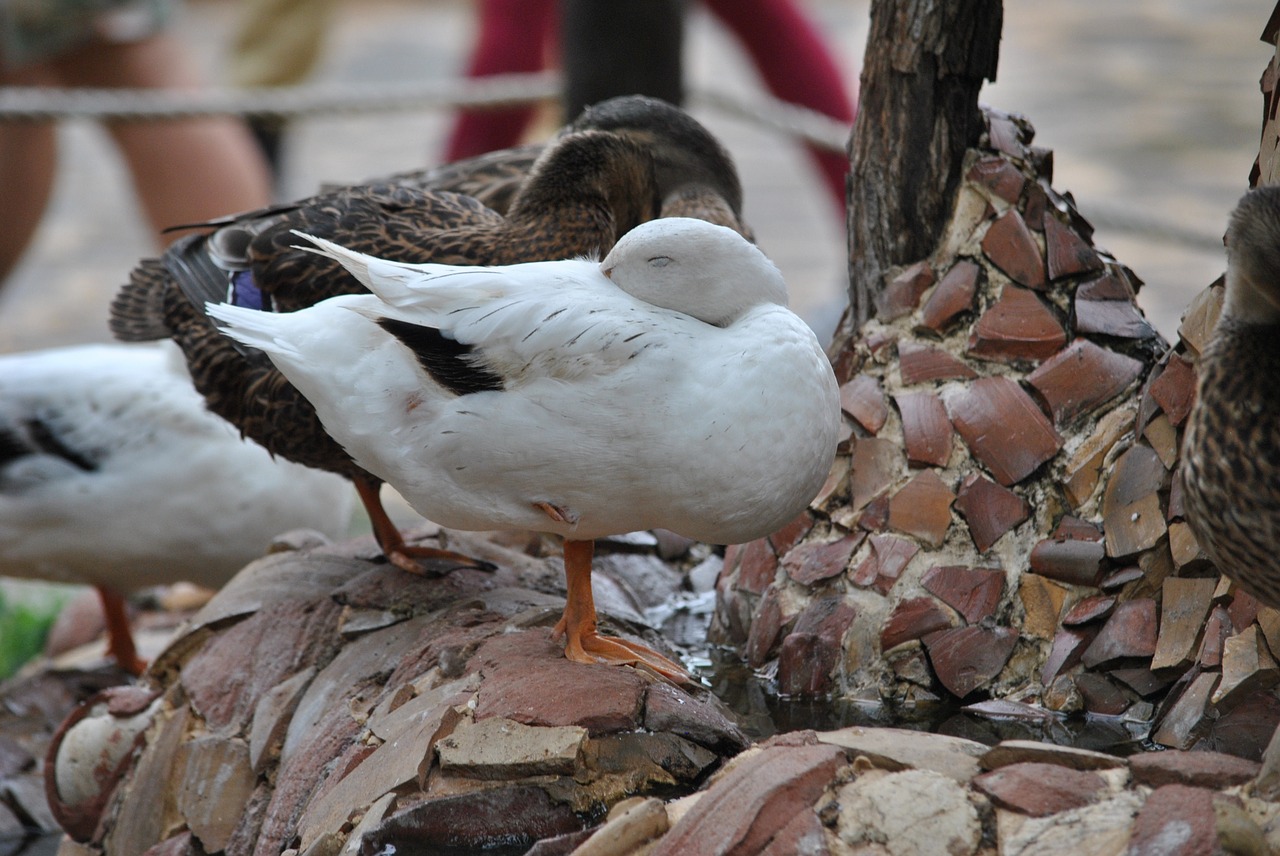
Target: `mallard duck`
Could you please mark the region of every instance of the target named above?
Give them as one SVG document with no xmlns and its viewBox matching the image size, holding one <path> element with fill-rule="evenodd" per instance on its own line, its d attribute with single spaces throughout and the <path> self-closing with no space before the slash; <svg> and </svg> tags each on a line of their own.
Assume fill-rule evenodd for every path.
<svg viewBox="0 0 1280 856">
<path fill-rule="evenodd" d="M 185 351 L 195 384 L 213 410 L 274 453 L 299 463 L 339 473 L 353 481 L 368 513 L 378 545 L 393 565 L 420 572 L 420 558 L 466 559 L 448 551 L 407 544 L 381 505 L 379 480 L 357 465 L 324 431 L 311 406 L 260 353 L 245 350 L 219 334 L 203 313 L 206 301 L 230 300 L 239 305 L 290 312 L 335 295 L 365 291 L 335 262 L 295 248 L 291 229 L 299 228 L 358 250 L 412 262 L 502 264 L 606 252 L 630 227 L 659 215 L 664 186 L 658 182 L 651 146 L 622 133 L 589 129 L 562 134 L 538 156 L 504 217 L 467 196 L 394 181 L 334 190 L 300 202 L 226 219 L 212 232 L 179 239 L 160 259 L 144 260 L 113 303 L 111 325 L 118 338 L 129 341 L 172 337 Z M 731 193 L 739 186 L 731 163 L 706 131 L 709 145 L 684 151 L 691 165 L 684 171 L 666 167 L 673 192 L 695 193 L 711 201 L 706 210 L 719 210 L 712 183 Z M 679 145 L 690 136 L 684 122 L 673 123 L 667 104 L 646 124 L 635 118 L 646 140 L 663 138 L 663 128 L 674 124 Z M 703 149 L 716 155 L 711 166 L 700 165 Z M 737 211 L 737 197 L 721 206 Z M 727 167 L 727 177 L 711 178 Z"/>
<path fill-rule="evenodd" d="M 306 526 L 336 537 L 346 532 L 353 499 L 345 482 L 337 476 L 276 460 L 258 445 L 242 440 L 230 425 L 207 411 L 187 376 L 182 356 L 169 342 L 155 345 L 87 345 L 0 356 L 0 575 L 92 584 L 101 593 L 108 622 L 110 650 L 122 667 L 137 674 L 141 669 L 120 595 L 141 588 L 182 579 L 216 589 L 252 559 L 262 555 L 275 534 Z"/>
<path fill-rule="evenodd" d="M 820 488 L 833 462 L 840 420 L 837 385 L 829 362 L 811 329 L 787 309 L 783 277 L 759 249 L 728 228 L 689 218 L 664 218 L 639 225 L 600 262 L 584 259 L 490 267 L 463 267 L 383 261 L 307 236 L 326 257 L 340 261 L 374 295 L 336 297 L 295 313 L 271 313 L 225 304 L 208 308 L 232 338 L 265 353 L 316 408 L 321 422 L 361 467 L 394 485 L 419 513 L 445 526 L 463 529 L 526 529 L 563 535 L 568 598 L 555 634 L 566 636 L 566 656 L 581 662 L 643 663 L 673 680 L 685 675 L 679 666 L 640 644 L 597 635 L 590 583 L 592 543 L 596 537 L 660 527 L 703 541 L 725 545 L 762 537 L 795 517 Z"/>
<path fill-rule="evenodd" d="M 1263 603 L 1280 609 L 1280 187 L 1257 187 L 1242 198 L 1230 219 L 1226 240 L 1228 261 L 1223 310 L 1198 365 L 1197 397 L 1185 433 L 1181 467 L 1187 519 L 1201 547 L 1222 572 Z"/>
</svg>

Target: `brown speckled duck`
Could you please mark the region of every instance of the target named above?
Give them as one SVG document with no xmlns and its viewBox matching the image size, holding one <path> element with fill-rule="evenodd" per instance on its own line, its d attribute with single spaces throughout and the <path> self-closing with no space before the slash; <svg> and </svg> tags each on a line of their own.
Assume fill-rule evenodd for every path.
<svg viewBox="0 0 1280 856">
<path fill-rule="evenodd" d="M 1224 573 L 1265 604 L 1280 608 L 1280 186 L 1259 187 L 1244 195 L 1231 217 L 1226 238 L 1228 262 L 1223 310 L 1199 364 L 1197 394 L 1184 439 L 1182 471 L 1186 516 L 1203 550 Z"/>
<path fill-rule="evenodd" d="M 242 347 L 221 335 L 204 313 L 208 301 L 286 312 L 309 306 L 328 297 L 365 291 L 335 262 L 298 249 L 294 228 L 339 242 L 352 249 L 402 261 L 492 265 L 606 254 L 620 237 L 637 224 L 659 216 L 663 196 L 704 198 L 708 218 L 739 217 L 740 189 L 732 162 L 704 128 L 702 146 L 688 145 L 689 126 L 702 127 L 676 108 L 647 99 L 627 110 L 627 130 L 569 129 L 540 152 L 503 216 L 470 196 L 443 188 L 478 182 L 477 172 L 496 169 L 492 158 L 470 173 L 460 168 L 446 175 L 424 176 L 417 185 L 403 179 L 335 189 L 290 205 L 277 206 L 218 221 L 211 232 L 181 238 L 159 259 L 143 260 L 112 304 L 111 328 L 118 338 L 131 341 L 172 337 L 184 350 L 195 385 L 212 409 L 271 452 L 292 461 L 341 474 L 353 481 L 368 513 L 377 543 L 391 562 L 407 570 L 422 571 L 418 558 L 460 558 L 437 549 L 407 545 L 383 508 L 379 496 L 380 480 L 362 469 L 325 433 L 312 407 L 260 352 Z M 684 157 L 684 170 L 670 164 Z M 665 181 L 658 178 L 660 160 Z"/>
</svg>

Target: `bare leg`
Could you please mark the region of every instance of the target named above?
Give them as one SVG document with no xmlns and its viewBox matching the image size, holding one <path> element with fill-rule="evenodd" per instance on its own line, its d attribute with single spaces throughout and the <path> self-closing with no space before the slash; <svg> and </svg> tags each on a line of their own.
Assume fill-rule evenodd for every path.
<svg viewBox="0 0 1280 856">
<path fill-rule="evenodd" d="M 40 223 L 53 186 L 57 159 L 55 126 L 51 123 L 0 122 L 0 195 L 5 211 L 4 227 L 0 229 L 0 285 L 17 265 Z M 49 82 L 48 76 L 35 69 L 21 69 L 0 74 L 0 84 L 19 86 L 41 85 Z"/>
<path fill-rule="evenodd" d="M 417 559 L 429 559 L 453 561 L 467 567 L 490 570 L 494 567 L 488 563 L 450 550 L 407 544 L 399 530 L 387 514 L 380 498 L 380 482 L 358 479 L 354 483 L 370 520 L 376 542 L 389 562 L 402 570 L 419 575 L 430 575 Z"/>
<path fill-rule="evenodd" d="M 147 664 L 138 657 L 124 600 L 117 592 L 104 587 L 96 586 L 103 608 L 107 632 L 108 652 L 122 669 L 135 677 L 141 675 Z"/>
</svg>

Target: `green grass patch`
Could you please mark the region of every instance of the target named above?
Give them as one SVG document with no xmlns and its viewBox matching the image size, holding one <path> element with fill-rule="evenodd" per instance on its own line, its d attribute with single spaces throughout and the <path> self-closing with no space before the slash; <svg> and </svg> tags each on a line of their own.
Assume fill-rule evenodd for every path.
<svg viewBox="0 0 1280 856">
<path fill-rule="evenodd" d="M 41 653 L 49 630 L 65 602 L 66 597 L 40 598 L 38 602 L 27 602 L 0 589 L 0 679 L 8 678 L 31 659 Z"/>
</svg>

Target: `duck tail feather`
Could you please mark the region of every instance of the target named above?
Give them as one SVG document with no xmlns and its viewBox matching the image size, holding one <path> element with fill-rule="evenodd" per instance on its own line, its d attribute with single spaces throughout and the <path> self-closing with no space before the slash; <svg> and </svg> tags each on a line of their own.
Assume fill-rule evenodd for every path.
<svg viewBox="0 0 1280 856">
<path fill-rule="evenodd" d="M 269 354 L 299 358 L 300 354 L 295 347 L 278 336 L 280 322 L 284 315 L 222 303 L 208 302 L 205 307 L 205 314 L 218 323 L 220 331 L 231 339 Z"/>
<path fill-rule="evenodd" d="M 166 322 L 164 302 L 166 289 L 169 277 L 160 259 L 150 258 L 144 260 L 130 272 L 130 280 L 119 289 L 110 306 L 109 328 L 116 339 L 123 341 L 136 342 L 166 339 L 172 335 Z"/>
</svg>

